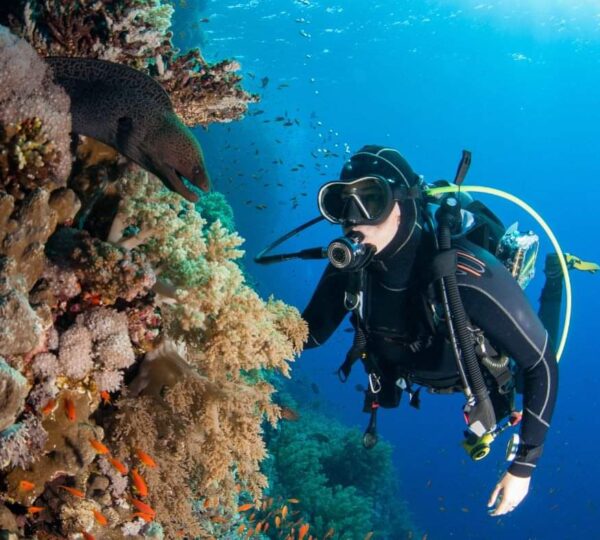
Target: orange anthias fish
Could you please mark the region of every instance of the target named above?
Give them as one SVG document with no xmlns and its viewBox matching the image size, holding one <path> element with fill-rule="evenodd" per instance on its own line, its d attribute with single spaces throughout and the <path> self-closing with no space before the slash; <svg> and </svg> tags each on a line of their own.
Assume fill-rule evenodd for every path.
<svg viewBox="0 0 600 540">
<path fill-rule="evenodd" d="M 132 503 L 140 512 L 148 514 L 154 517 L 156 513 L 154 509 L 147 504 L 137 499 L 132 498 L 131 501 Z"/>
<path fill-rule="evenodd" d="M 111 403 L 111 397 L 109 392 L 105 390 L 104 390 L 100 392 L 100 394 L 101 398 L 104 405 L 107 405 Z"/>
<path fill-rule="evenodd" d="M 108 522 L 107 518 L 100 512 L 96 510 L 93 510 L 93 512 L 96 522 L 102 526 L 107 526 Z"/>
<path fill-rule="evenodd" d="M 334 528 L 330 528 L 326 533 L 323 539 L 326 540 L 334 535 L 335 531 L 335 529 Z"/>
<path fill-rule="evenodd" d="M 45 507 L 37 506 L 30 506 L 27 508 L 27 512 L 32 515 L 37 514 L 45 510 Z"/>
<path fill-rule="evenodd" d="M 283 505 L 282 510 L 281 509 L 282 519 L 286 520 L 285 519 L 288 513 L 288 509 L 287 505 Z"/>
<path fill-rule="evenodd" d="M 128 473 L 128 469 L 122 462 L 117 459 L 113 457 L 108 457 L 108 460 L 113 466 L 117 471 L 123 475 L 125 475 Z"/>
<path fill-rule="evenodd" d="M 85 498 L 85 493 L 82 491 L 78 489 L 67 486 L 62 485 L 58 487 L 62 489 L 63 489 L 70 493 L 70 494 L 79 498 Z"/>
<path fill-rule="evenodd" d="M 155 516 L 152 514 L 150 514 L 142 512 L 135 512 L 134 514 L 133 512 L 133 517 L 139 517 L 143 519 L 144 521 L 149 522 L 153 521 Z"/>
<path fill-rule="evenodd" d="M 290 408 L 285 406 L 281 406 L 280 409 L 281 414 L 281 418 L 291 421 L 297 421 L 299 418 L 299 414 L 294 410 Z"/>
<path fill-rule="evenodd" d="M 95 537 L 91 534 L 84 531 L 81 531 L 82 537 L 83 535 L 84 540 L 95 540 Z"/>
<path fill-rule="evenodd" d="M 19 483 L 19 490 L 23 492 L 27 492 L 32 490 L 35 486 L 35 484 L 29 481 L 25 480 L 21 480 Z"/>
<path fill-rule="evenodd" d="M 300 502 L 300 500 L 296 498 L 291 498 L 287 499 L 288 502 L 294 504 L 296 504 Z"/>
<path fill-rule="evenodd" d="M 96 451 L 99 454 L 109 454 L 110 452 L 108 448 L 102 443 L 96 439 L 91 438 L 93 439 L 89 439 L 89 441 L 92 446 Z"/>
<path fill-rule="evenodd" d="M 132 472 L 132 478 L 134 486 L 136 490 L 140 496 L 145 497 L 148 495 L 148 490 L 147 485 L 142 476 L 138 473 L 136 468 L 134 467 L 131 472 Z"/>
<path fill-rule="evenodd" d="M 275 524 L 276 528 L 280 528 L 281 524 L 281 518 L 278 516 L 276 516 L 275 519 Z"/>
<path fill-rule="evenodd" d="M 136 449 L 136 454 L 137 456 L 143 464 L 149 467 L 153 468 L 157 467 L 157 465 L 150 455 L 149 455 L 140 449 Z"/>
<path fill-rule="evenodd" d="M 300 527 L 298 534 L 298 540 L 303 540 L 306 535 L 307 534 L 310 527 L 310 525 L 306 523 Z"/>
<path fill-rule="evenodd" d="M 51 413 L 54 409 L 56 405 L 56 400 L 52 399 L 50 399 L 42 409 L 42 413 L 43 415 L 47 415 Z"/>
<path fill-rule="evenodd" d="M 76 411 L 74 403 L 72 399 L 68 398 L 64 398 L 64 402 L 63 400 L 64 405 L 65 413 L 69 421 L 75 421 L 76 419 Z"/>
<path fill-rule="evenodd" d="M 247 503 L 245 504 L 240 505 L 237 510 L 239 512 L 243 512 L 251 509 L 255 506 L 251 503 Z"/>
</svg>

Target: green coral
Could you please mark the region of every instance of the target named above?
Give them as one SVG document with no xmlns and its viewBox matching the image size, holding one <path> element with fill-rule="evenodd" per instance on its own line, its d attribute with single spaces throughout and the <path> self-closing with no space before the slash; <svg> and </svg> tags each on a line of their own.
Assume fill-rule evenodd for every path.
<svg viewBox="0 0 600 540">
<path fill-rule="evenodd" d="M 222 193 L 215 191 L 206 193 L 196 190 L 200 197 L 196 205 L 196 209 L 209 224 L 211 224 L 218 220 L 220 221 L 222 226 L 229 232 L 233 232 L 235 229 L 234 217 L 233 210 Z"/>
<path fill-rule="evenodd" d="M 17 199 L 22 199 L 25 194 L 40 186 L 46 184 L 59 160 L 59 154 L 55 146 L 48 138 L 43 128 L 42 120 L 35 118 L 28 118 L 18 123 L 0 124 L 0 186 Z"/>
<path fill-rule="evenodd" d="M 267 445 L 271 455 L 267 471 L 271 486 L 270 495 L 282 502 L 291 497 L 300 501 L 292 507 L 301 513 L 293 518 L 310 524 L 310 531 L 313 537 L 324 537 L 331 528 L 335 532 L 331 538 L 338 540 L 347 540 L 363 538 L 371 531 L 376 531 L 376 538 L 398 538 L 403 531 L 410 531 L 412 527 L 404 502 L 399 497 L 391 458 L 393 450 L 389 444 L 381 441 L 374 449 L 366 450 L 362 444 L 362 434 L 356 429 L 351 430 L 332 419 L 312 413 L 303 413 L 297 422 L 284 424 L 278 431 L 272 431 Z"/>
</svg>

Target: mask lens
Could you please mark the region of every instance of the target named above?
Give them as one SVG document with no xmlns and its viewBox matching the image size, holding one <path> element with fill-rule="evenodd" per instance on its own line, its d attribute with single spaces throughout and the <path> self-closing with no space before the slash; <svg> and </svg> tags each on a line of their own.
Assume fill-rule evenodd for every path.
<svg viewBox="0 0 600 540">
<path fill-rule="evenodd" d="M 387 180 L 380 177 L 367 177 L 349 182 L 334 182 L 324 185 L 319 194 L 319 208 L 326 219 L 336 223 L 347 221 L 355 224 L 376 222 L 386 215 L 391 206 L 392 198 L 391 190 Z"/>
</svg>

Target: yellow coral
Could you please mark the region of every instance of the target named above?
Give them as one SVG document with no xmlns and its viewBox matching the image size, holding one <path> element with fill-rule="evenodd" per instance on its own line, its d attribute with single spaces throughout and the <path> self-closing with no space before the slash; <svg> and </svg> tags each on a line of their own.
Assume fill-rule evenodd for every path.
<svg viewBox="0 0 600 540">
<path fill-rule="evenodd" d="M 59 154 L 55 146 L 44 131 L 42 121 L 36 117 L 22 120 L 18 123 L 10 123 L 4 126 L 0 122 L 0 185 L 17 199 L 22 199 L 24 195 L 36 187 L 44 185 L 51 190 L 54 186 L 48 181 L 59 159 Z"/>
<path fill-rule="evenodd" d="M 307 336 L 307 328 L 296 309 L 272 298 L 266 302 L 244 282 L 244 275 L 234 260 L 242 256 L 240 235 L 227 231 L 218 221 L 203 230 L 204 222 L 195 209 L 175 194 L 167 192 L 157 180 L 145 174 L 135 174 L 128 177 L 122 187 L 123 197 L 111 236 L 113 241 L 137 246 L 160 270 L 160 275 L 174 290 L 175 302 L 162 304 L 161 309 L 166 337 L 186 340 L 186 351 L 165 346 L 148 355 L 130 388 L 133 396 L 118 403 L 121 413 L 114 432 L 114 443 L 122 454 L 142 444 L 162 462 L 160 476 L 151 473 L 149 477 L 150 491 L 157 490 L 163 495 L 150 498 L 157 507 L 157 518 L 168 530 L 175 530 L 181 522 L 193 519 L 190 509 L 182 510 L 188 500 L 210 495 L 219 498 L 221 510 L 233 512 L 237 501 L 236 482 L 258 499 L 267 482 L 259 467 L 266 454 L 261 425 L 264 418 L 275 424 L 279 416 L 278 407 L 270 401 L 275 388 L 264 379 L 263 372 L 274 370 L 289 376 L 289 364 L 300 351 Z M 207 509 L 203 531 L 208 532 L 214 527 Z M 126 232 L 132 228 L 138 234 L 128 237 Z M 169 496 L 162 492 L 168 487 Z"/>
</svg>

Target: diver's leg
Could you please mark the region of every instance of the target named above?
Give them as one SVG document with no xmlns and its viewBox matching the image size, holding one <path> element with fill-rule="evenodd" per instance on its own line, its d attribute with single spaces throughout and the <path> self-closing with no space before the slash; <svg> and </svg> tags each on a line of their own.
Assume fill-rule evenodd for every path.
<svg viewBox="0 0 600 540">
<path fill-rule="evenodd" d="M 546 279 L 540 298 L 540 305 L 538 313 L 540 319 L 548 332 L 552 344 L 556 347 L 559 335 L 561 306 L 563 290 L 563 275 L 558 256 L 556 253 L 551 253 L 546 256 L 544 271 Z"/>
</svg>

